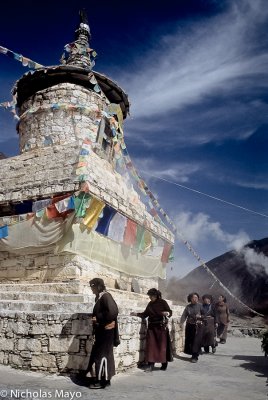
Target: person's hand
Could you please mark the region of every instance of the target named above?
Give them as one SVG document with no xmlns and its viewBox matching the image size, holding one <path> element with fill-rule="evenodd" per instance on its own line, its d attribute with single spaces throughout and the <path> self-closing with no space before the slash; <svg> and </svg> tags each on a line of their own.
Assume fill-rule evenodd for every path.
<svg viewBox="0 0 268 400">
<path fill-rule="evenodd" d="M 169 312 L 167 311 L 163 311 L 162 314 L 164 316 L 169 316 Z"/>
<path fill-rule="evenodd" d="M 215 327 L 218 328 L 218 323 L 217 324 L 216 322 Z"/>
<path fill-rule="evenodd" d="M 97 320 L 95 316 L 93 317 L 92 318 L 92 322 L 95 323 L 97 322 Z"/>
</svg>

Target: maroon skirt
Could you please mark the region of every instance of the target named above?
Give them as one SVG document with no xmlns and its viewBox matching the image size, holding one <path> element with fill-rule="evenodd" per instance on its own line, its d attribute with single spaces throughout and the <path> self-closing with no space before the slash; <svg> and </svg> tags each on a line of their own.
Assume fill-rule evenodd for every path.
<svg viewBox="0 0 268 400">
<path fill-rule="evenodd" d="M 167 326 L 160 324 L 153 324 L 149 323 L 146 336 L 146 344 L 145 361 L 149 363 L 164 363 L 169 362 L 173 360 L 170 338 L 169 333 Z"/>
</svg>

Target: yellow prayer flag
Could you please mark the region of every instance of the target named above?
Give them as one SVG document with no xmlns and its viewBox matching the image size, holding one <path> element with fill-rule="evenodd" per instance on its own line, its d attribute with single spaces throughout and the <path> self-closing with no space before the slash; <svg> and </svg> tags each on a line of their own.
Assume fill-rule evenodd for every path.
<svg viewBox="0 0 268 400">
<path fill-rule="evenodd" d="M 105 205 L 106 204 L 96 198 L 92 198 L 89 208 L 86 211 L 86 212 L 85 216 L 83 220 L 83 224 L 87 226 L 88 229 L 92 229 L 96 223 L 100 214 L 103 209 Z"/>
</svg>

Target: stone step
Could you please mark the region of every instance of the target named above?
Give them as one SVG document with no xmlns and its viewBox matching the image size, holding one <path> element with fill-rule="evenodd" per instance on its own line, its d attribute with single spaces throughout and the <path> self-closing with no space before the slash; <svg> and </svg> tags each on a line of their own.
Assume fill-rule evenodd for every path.
<svg viewBox="0 0 268 400">
<path fill-rule="evenodd" d="M 12 291 L 13 292 L 17 291 L 19 292 L 23 291 L 24 292 L 36 292 L 51 293 L 49 292 L 58 293 L 70 293 L 77 294 L 81 293 L 81 284 L 77 279 L 72 281 L 64 282 L 42 283 L 14 283 L 8 284 L 4 283 L 0 283 L 0 292 Z"/>
<path fill-rule="evenodd" d="M 87 306 L 87 312 L 91 312 L 94 302 L 94 297 L 88 285 L 80 282 L 76 280 L 68 282 L 62 282 L 27 284 L 23 283 L 9 284 L 0 284 L 0 310 L 12 310 L 22 312 L 30 312 L 35 311 L 46 312 L 52 312 L 57 311 L 58 303 L 62 306 L 60 312 L 83 312 Z M 113 296 L 118 304 L 120 313 L 127 314 L 132 311 L 139 312 L 144 310 L 149 300 L 147 295 L 110 288 L 107 289 Z M 173 311 L 174 315 L 181 310 L 181 306 L 173 305 L 171 301 L 168 301 Z M 11 305 L 7 306 L 7 303 L 13 303 L 15 308 Z M 26 303 L 30 304 L 26 307 Z M 71 307 L 69 311 L 67 307 Z"/>
<path fill-rule="evenodd" d="M 0 303 L 2 299 L 3 300 L 19 300 L 22 302 L 29 301 L 44 302 L 66 302 L 89 303 L 94 303 L 94 295 L 90 296 L 82 294 L 67 294 L 55 293 L 51 292 L 51 293 L 36 292 L 14 291 L 0 291 Z"/>
<path fill-rule="evenodd" d="M 63 302 L 59 303 L 51 302 L 45 302 L 45 303 L 33 301 L 27 301 L 23 302 L 19 300 L 0 300 L 0 313 L 4 311 L 18 311 L 26 313 L 29 313 L 37 311 L 48 312 L 52 312 L 56 311 L 60 313 L 66 312 L 71 313 L 78 313 L 80 312 L 85 313 L 90 313 L 92 310 L 93 304 L 82 303 L 72 302 Z"/>
<path fill-rule="evenodd" d="M 49 293 L 38 292 L 34 292 L 12 291 L 0 291 L 0 305 L 2 300 L 11 301 L 15 300 L 24 303 L 28 301 L 40 303 L 48 303 L 52 302 L 67 303 L 73 302 L 82 303 L 87 303 L 94 304 L 94 294 L 65 294 L 49 292 Z M 129 308 L 137 307 L 144 308 L 145 304 L 144 299 L 137 296 L 133 299 L 131 298 L 127 298 L 117 293 L 112 293 L 112 294 L 119 306 Z"/>
<path fill-rule="evenodd" d="M 38 311 L 42 312 L 75 313 L 80 313 L 82 312 L 91 313 L 94 305 L 94 296 L 80 295 L 68 295 L 60 295 L 56 293 L 33 293 L 23 292 L 17 293 L 11 292 L 0 292 L 0 312 L 9 311 L 30 313 Z M 137 301 L 126 299 L 122 300 L 116 298 L 120 314 L 124 314 L 128 315 L 132 311 L 144 311 L 144 304 Z"/>
</svg>

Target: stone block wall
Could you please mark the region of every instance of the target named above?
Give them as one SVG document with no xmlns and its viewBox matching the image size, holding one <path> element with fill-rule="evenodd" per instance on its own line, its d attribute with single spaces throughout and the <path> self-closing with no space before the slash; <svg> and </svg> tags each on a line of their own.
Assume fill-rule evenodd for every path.
<svg viewBox="0 0 268 400">
<path fill-rule="evenodd" d="M 18 129 L 20 138 L 20 152 L 23 153 L 27 151 L 52 145 L 71 143 L 89 136 L 95 143 L 97 134 L 101 113 L 105 106 L 105 99 L 98 94 L 81 86 L 69 83 L 61 83 L 44 90 L 38 92 L 22 104 L 20 111 L 21 118 Z M 72 105 L 74 109 L 60 109 L 60 105 Z M 87 107 L 84 110 L 76 106 Z"/>
<path fill-rule="evenodd" d="M 56 283 L 63 282 L 71 282 L 76 280 L 81 283 L 80 288 L 83 292 L 83 285 L 88 286 L 88 281 L 97 276 L 103 279 L 108 287 L 115 288 L 127 291 L 132 291 L 132 280 L 136 279 L 139 284 L 140 292 L 146 294 L 149 288 L 154 287 L 158 287 L 158 277 L 145 278 L 132 276 L 112 269 L 92 261 L 87 260 L 82 257 L 68 253 L 65 253 L 57 255 L 53 254 L 53 248 L 49 253 L 15 254 L 0 251 L 0 284 L 14 283 L 24 283 L 31 284 L 52 282 Z M 16 290 L 16 285 L 13 289 Z"/>
<path fill-rule="evenodd" d="M 29 314 L 23 313 L 2 313 L 0 315 L 0 363 L 17 368 L 29 369 L 33 371 L 46 371 L 51 373 L 76 371 L 86 369 L 93 342 L 91 318 L 89 314 L 51 314 L 33 313 Z M 121 344 L 115 350 L 115 359 L 117 372 L 136 366 L 137 362 L 144 362 L 144 357 L 146 326 L 139 318 L 121 314 L 118 320 Z M 183 349 L 183 335 L 180 329 L 177 318 L 172 318 L 169 323 L 172 343 L 174 354 L 178 354 Z"/>
</svg>

